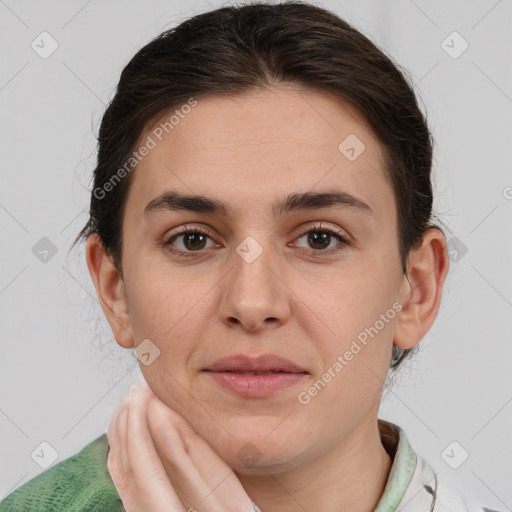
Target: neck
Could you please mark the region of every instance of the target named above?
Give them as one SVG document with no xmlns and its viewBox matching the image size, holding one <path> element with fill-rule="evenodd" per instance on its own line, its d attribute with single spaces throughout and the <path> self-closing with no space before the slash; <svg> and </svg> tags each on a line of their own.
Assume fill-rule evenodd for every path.
<svg viewBox="0 0 512 512">
<path fill-rule="evenodd" d="M 322 510 L 322 512 L 372 512 L 380 501 L 389 476 L 392 460 L 382 445 L 378 425 L 376 420 L 366 427 L 360 427 L 341 443 L 319 456 L 284 473 L 260 475 L 237 475 L 248 494 L 263 512 L 295 512 L 299 510 Z"/>
</svg>

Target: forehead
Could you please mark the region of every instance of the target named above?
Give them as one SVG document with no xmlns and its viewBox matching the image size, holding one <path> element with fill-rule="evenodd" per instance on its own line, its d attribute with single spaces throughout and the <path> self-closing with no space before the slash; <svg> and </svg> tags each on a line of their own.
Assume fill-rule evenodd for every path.
<svg viewBox="0 0 512 512">
<path fill-rule="evenodd" d="M 370 204 L 377 215 L 386 213 L 392 193 L 384 174 L 380 145 L 356 110 L 325 94 L 288 86 L 229 97 L 212 96 L 198 99 L 196 105 L 176 113 L 179 108 L 163 116 L 142 134 L 139 142 L 152 147 L 137 165 L 127 201 L 127 210 L 139 216 L 150 201 L 168 189 L 186 194 L 212 195 L 230 205 L 235 214 L 241 214 L 251 209 L 260 211 L 290 193 L 321 190 L 333 187 L 344 190 Z"/>
</svg>

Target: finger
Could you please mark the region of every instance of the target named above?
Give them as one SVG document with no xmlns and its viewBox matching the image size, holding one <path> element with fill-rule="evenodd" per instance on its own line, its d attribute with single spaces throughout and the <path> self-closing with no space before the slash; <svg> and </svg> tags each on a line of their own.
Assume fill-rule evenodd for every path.
<svg viewBox="0 0 512 512">
<path fill-rule="evenodd" d="M 137 382 L 133 383 L 125 396 L 123 401 L 114 414 L 109 425 L 107 432 L 108 443 L 107 462 L 111 464 L 114 468 L 118 464 L 122 465 L 125 472 L 129 470 L 129 465 L 126 450 L 126 446 L 121 442 L 120 437 L 125 438 L 127 416 L 126 415 L 126 407 L 129 403 L 131 397 L 140 386 L 141 383 L 140 378 Z"/>
<path fill-rule="evenodd" d="M 183 503 L 200 511 L 217 512 L 224 512 L 231 510 L 238 512 L 245 511 L 254 511 L 252 503 L 232 469 L 228 466 L 202 437 L 198 435 L 189 423 L 180 415 L 160 401 L 157 397 L 153 396 L 148 405 L 148 419 L 149 429 L 156 448 L 168 472 L 172 474 L 173 485 L 178 492 Z"/>
<path fill-rule="evenodd" d="M 147 409 L 148 401 L 151 396 L 148 392 L 148 387 L 144 380 L 130 396 L 128 401 L 126 435 L 125 444 L 129 468 L 130 484 L 134 486 L 134 491 L 131 495 L 137 495 L 137 506 L 141 507 L 140 510 L 149 511 L 157 511 L 166 510 L 174 512 L 184 512 L 185 510 L 169 479 L 155 447 L 148 428 L 147 419 Z"/>
<path fill-rule="evenodd" d="M 129 495 L 130 491 L 130 487 L 125 476 L 127 461 L 126 457 L 125 448 L 122 444 L 122 440 L 125 436 L 127 416 L 126 415 L 126 409 L 120 406 L 113 417 L 108 428 L 107 435 L 109 446 L 107 458 L 107 468 L 124 505 L 130 501 Z"/>
</svg>

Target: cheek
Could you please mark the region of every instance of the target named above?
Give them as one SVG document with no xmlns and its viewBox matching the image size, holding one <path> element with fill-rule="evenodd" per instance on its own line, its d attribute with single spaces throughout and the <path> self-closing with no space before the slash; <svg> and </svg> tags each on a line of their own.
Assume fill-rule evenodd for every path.
<svg viewBox="0 0 512 512">
<path fill-rule="evenodd" d="M 322 352 L 337 353 L 341 350 L 361 333 L 370 328 L 387 312 L 386 323 L 379 322 L 377 327 L 382 336 L 388 336 L 395 311 L 392 308 L 399 291 L 398 281 L 381 267 L 371 264 L 363 265 L 359 267 L 343 268 L 317 279 L 314 284 L 306 280 L 295 280 L 294 287 L 297 296 L 307 298 L 297 302 L 296 319 L 302 323 L 302 328 L 310 333 L 311 339 L 322 344 Z"/>
<path fill-rule="evenodd" d="M 149 365 L 140 364 L 141 369 L 148 381 L 153 379 L 153 389 L 158 390 L 157 396 L 171 407 L 181 408 L 181 402 L 190 405 L 190 399 L 185 390 L 190 390 L 192 373 L 189 368 L 193 354 L 200 349 L 210 326 L 213 310 L 211 297 L 204 294 L 208 287 L 183 276 L 159 274 L 155 272 L 146 271 L 133 281 L 131 289 L 132 302 L 130 313 L 137 344 L 148 338 L 158 347 L 159 356 Z"/>
<path fill-rule="evenodd" d="M 186 285 L 170 286 L 165 278 L 155 278 L 151 282 L 146 278 L 139 288 L 134 290 L 135 301 L 132 316 L 137 327 L 137 343 L 148 338 L 158 347 L 159 356 L 149 365 L 139 364 L 143 375 L 161 401 L 191 421 L 198 415 L 191 410 L 190 391 L 191 384 L 188 364 L 191 356 L 201 343 L 201 334 L 206 327 L 200 323 L 205 322 L 204 306 L 194 294 L 183 291 L 193 289 Z"/>
<path fill-rule="evenodd" d="M 371 407 L 381 392 L 389 367 L 398 303 L 394 297 L 398 295 L 398 288 L 393 276 L 374 265 L 368 265 L 363 269 L 351 272 L 350 277 L 344 277 L 342 273 L 325 282 L 321 293 L 312 293 L 310 288 L 308 304 L 315 314 L 307 314 L 308 323 L 303 324 L 303 329 L 309 329 L 309 335 L 322 361 L 323 368 L 319 368 L 315 386 L 306 392 L 318 409 L 314 417 L 324 419 L 325 414 L 335 410 L 340 414 L 362 407 L 364 409 Z"/>
<path fill-rule="evenodd" d="M 130 288 L 130 314 L 133 324 L 137 326 L 139 337 L 153 337 L 160 343 L 165 345 L 171 341 L 180 343 L 197 335 L 203 315 L 200 315 L 208 301 L 204 291 L 208 289 L 207 283 L 200 283 L 185 276 L 174 273 L 164 272 L 158 268 L 151 270 L 147 265 L 144 271 L 133 278 Z"/>
</svg>

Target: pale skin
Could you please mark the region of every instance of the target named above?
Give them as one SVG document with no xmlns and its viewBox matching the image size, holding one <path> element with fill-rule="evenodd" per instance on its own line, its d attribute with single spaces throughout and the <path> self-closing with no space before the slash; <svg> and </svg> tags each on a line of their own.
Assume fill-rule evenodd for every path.
<svg viewBox="0 0 512 512">
<path fill-rule="evenodd" d="M 382 496 L 392 463 L 380 440 L 376 417 L 393 347 L 412 348 L 425 336 L 436 318 L 449 265 L 444 233 L 436 228 L 427 230 L 420 248 L 409 253 L 407 274 L 403 274 L 399 261 L 396 205 L 390 184 L 385 180 L 380 144 L 355 110 L 326 95 L 286 85 L 240 97 L 203 99 L 138 163 L 128 196 L 123 221 L 122 276 L 117 270 L 94 234 L 87 240 L 87 264 L 101 304 L 119 346 L 133 348 L 148 338 L 160 349 L 160 356 L 147 366 L 139 364 L 147 385 L 131 395 L 121 409 L 128 410 L 128 423 L 119 422 L 119 410 L 110 424 L 108 435 L 111 448 L 107 465 L 127 510 L 251 511 L 249 496 L 264 512 L 321 511 L 328 512 L 372 512 Z M 271 352 L 291 360 L 308 371 L 302 382 L 265 399 L 244 399 L 218 386 L 202 369 L 221 357 L 238 353 L 254 355 Z M 371 207 L 372 215 L 354 208 L 334 207 L 291 212 L 275 217 L 270 206 L 292 193 L 327 191 L 334 188 L 350 193 Z M 397 302 L 403 309 L 307 404 L 299 403 L 297 394 L 310 388 L 367 326 L 371 326 Z M 164 209 L 143 216 L 145 206 L 164 191 L 205 195 L 225 202 L 232 211 L 230 216 Z M 198 250 L 183 234 L 166 247 L 160 243 L 185 226 L 210 231 Z M 352 162 L 337 147 L 351 133 L 365 144 L 365 150 Z M 249 264 L 235 250 L 249 236 L 256 240 L 263 252 Z M 349 242 L 343 247 L 334 233 L 321 247 L 308 242 L 308 232 L 336 231 Z M 258 448 L 258 462 L 248 467 L 237 454 L 248 442 Z M 193 255 L 189 257 L 174 256 L 171 249 Z M 124 471 L 123 461 L 129 461 L 130 471 Z"/>
</svg>

